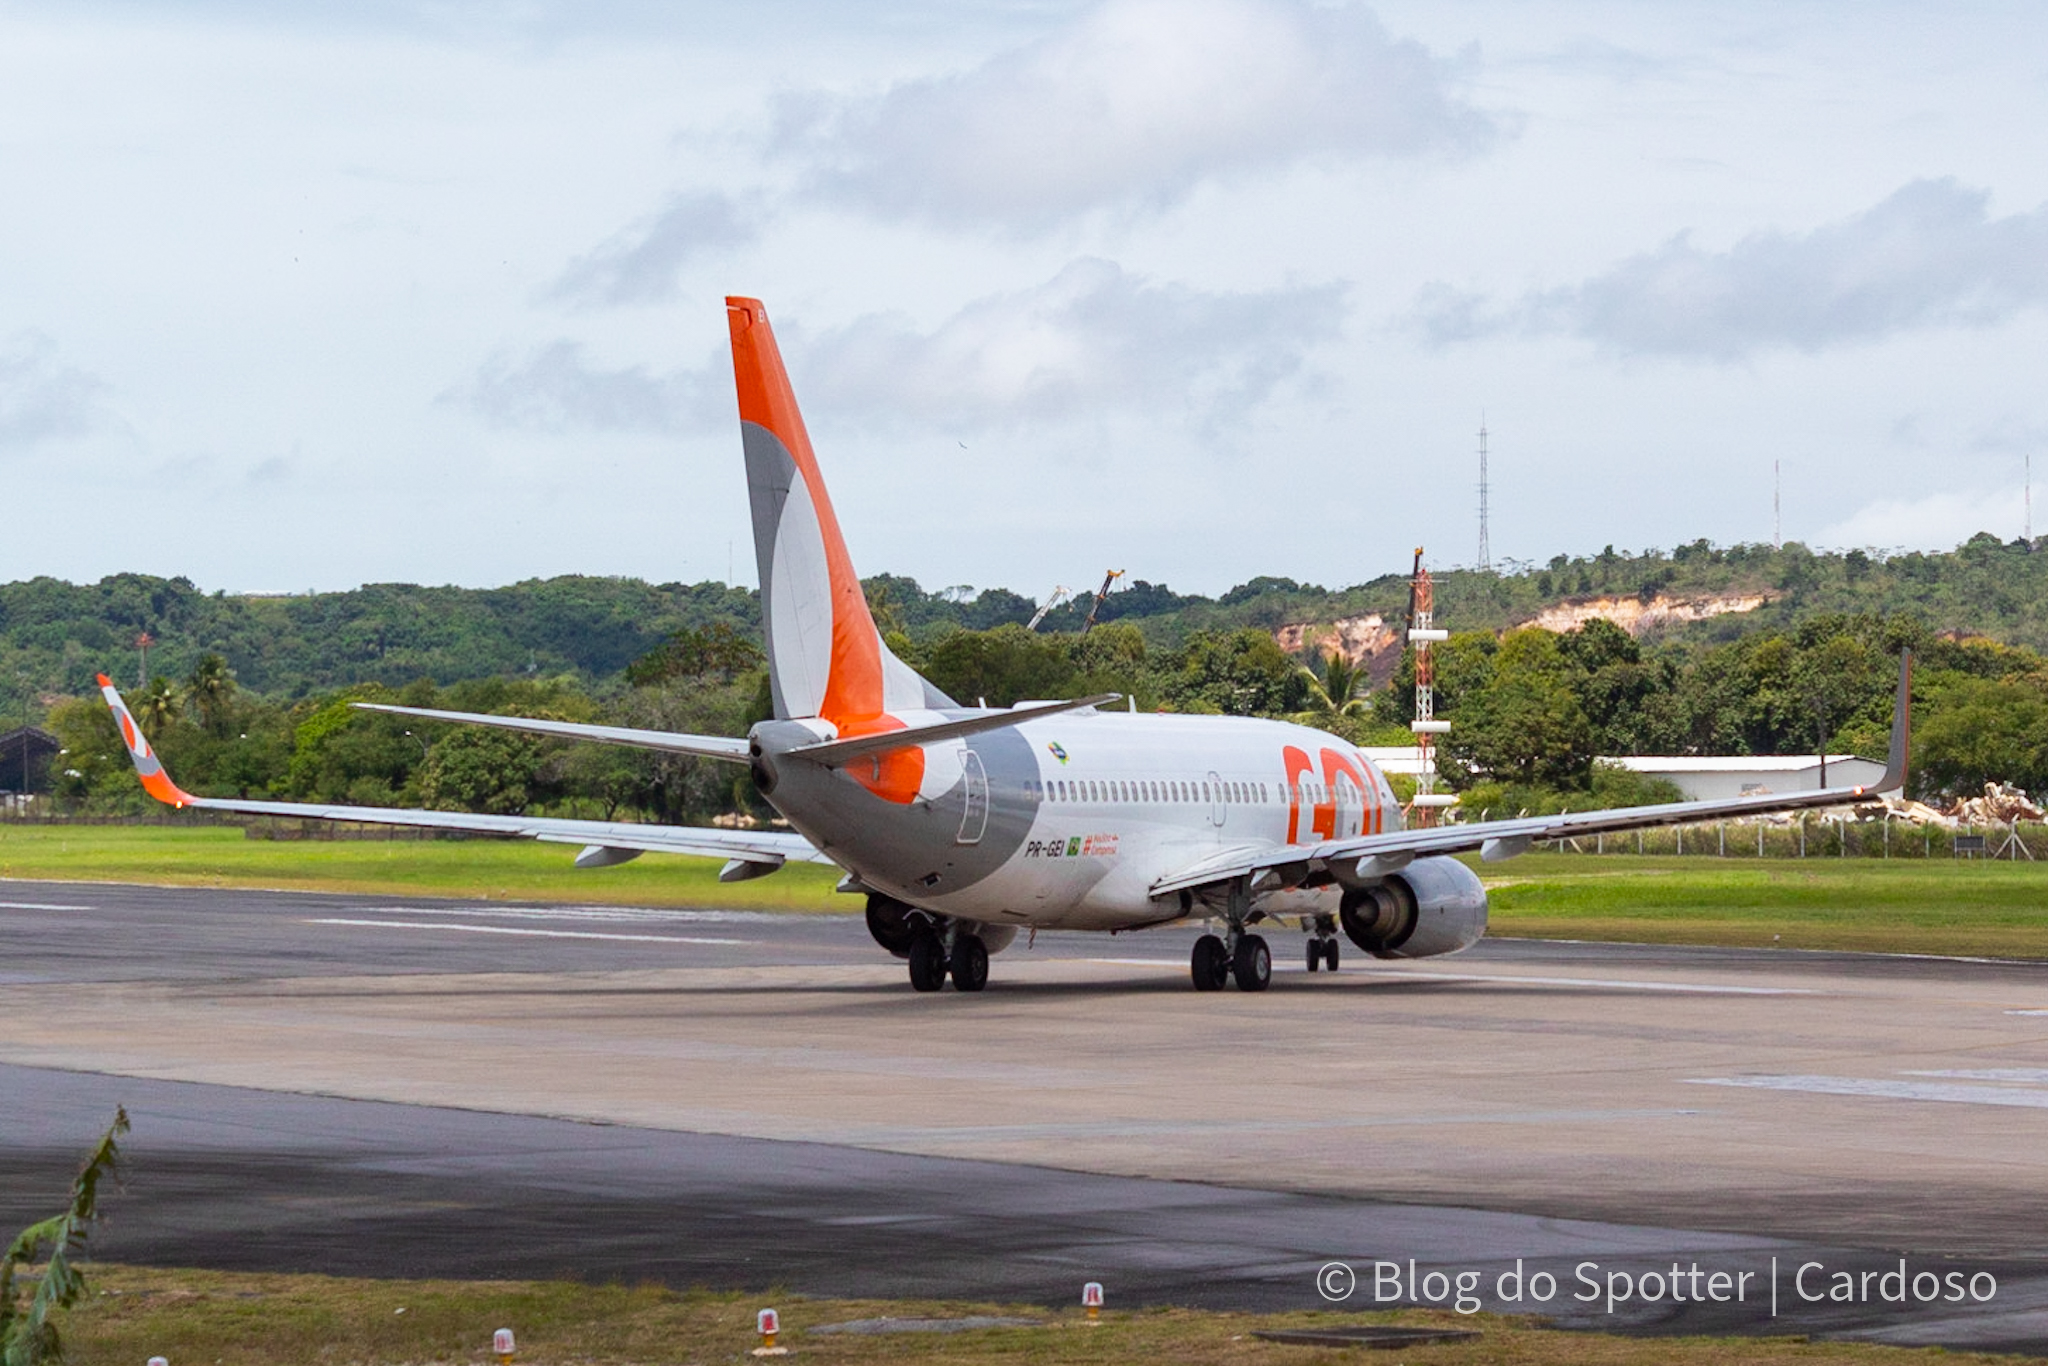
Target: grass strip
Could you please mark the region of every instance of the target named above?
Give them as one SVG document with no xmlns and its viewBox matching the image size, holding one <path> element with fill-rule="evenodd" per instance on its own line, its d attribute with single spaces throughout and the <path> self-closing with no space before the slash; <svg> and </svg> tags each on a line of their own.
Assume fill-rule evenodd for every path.
<svg viewBox="0 0 2048 1366">
<path fill-rule="evenodd" d="M 2022 1358 L 1780 1338 L 1639 1338 L 1550 1330 L 1533 1319 L 1443 1312 L 1238 1314 L 1180 1309 L 1110 1310 L 1091 1328 L 1079 1310 L 918 1300 L 809 1300 L 779 1291 L 743 1294 L 555 1282 L 390 1281 L 101 1266 L 93 1272 L 93 1295 L 61 1325 L 72 1361 L 138 1363 L 153 1355 L 220 1366 L 272 1366 L 281 1362 L 389 1363 L 486 1362 L 494 1329 L 513 1328 L 522 1365 L 644 1366 L 750 1361 L 756 1310 L 777 1307 L 792 1357 L 806 1363 L 1076 1363 L 1302 1363 L 1307 1366 L 1362 1360 L 1354 1350 L 1275 1345 L 1251 1337 L 1255 1329 L 1375 1322 L 1445 1325 L 1482 1330 L 1476 1342 L 1405 1348 L 1396 1359 L 1421 1366 L 1604 1366 L 1608 1363 L 1670 1363 L 1674 1366 L 1777 1366 L 1782 1363 L 1908 1366 L 1920 1361 L 2011 1366 Z M 1043 1326 L 981 1328 L 955 1333 L 817 1334 L 820 1325 L 876 1318 L 952 1318 L 976 1314 L 1032 1318 Z"/>
<path fill-rule="evenodd" d="M 852 912 L 861 909 L 861 899 L 832 892 L 841 873 L 834 867 L 791 863 L 770 877 L 730 885 L 717 881 L 720 860 L 653 854 L 617 867 L 584 871 L 573 867 L 574 847 L 526 840 L 248 840 L 237 827 L 38 825 L 0 823 L 0 878 L 129 882 L 156 885 L 271 889 L 596 904 Z"/>
</svg>

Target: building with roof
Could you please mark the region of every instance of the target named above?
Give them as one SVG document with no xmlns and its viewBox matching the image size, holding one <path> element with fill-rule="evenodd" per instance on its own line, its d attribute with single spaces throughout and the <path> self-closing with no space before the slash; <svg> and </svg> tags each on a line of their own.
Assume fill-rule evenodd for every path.
<svg viewBox="0 0 2048 1366">
<path fill-rule="evenodd" d="M 23 726 L 0 734 L 0 795 L 38 794 L 50 791 L 51 768 L 61 746 L 53 734 L 34 726 Z"/>
</svg>

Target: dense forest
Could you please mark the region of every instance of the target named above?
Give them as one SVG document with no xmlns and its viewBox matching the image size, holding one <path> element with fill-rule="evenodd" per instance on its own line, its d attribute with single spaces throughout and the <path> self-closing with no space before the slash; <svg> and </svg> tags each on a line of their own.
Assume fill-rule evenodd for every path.
<svg viewBox="0 0 2048 1366">
<path fill-rule="evenodd" d="M 681 820 L 760 808 L 741 773 L 705 762 L 426 725 L 352 711 L 347 702 L 374 699 L 736 735 L 767 711 L 756 594 L 724 585 L 567 577 L 486 590 L 389 585 L 293 597 L 207 595 L 185 580 L 123 575 L 80 587 L 45 578 L 0 587 L 0 729 L 18 719 L 50 725 L 66 746 L 57 797 L 74 808 L 121 809 L 141 800 L 90 680 L 102 668 L 118 677 L 178 780 L 197 792 Z M 1444 751 L 1446 777 L 1478 806 L 1605 805 L 1670 795 L 1595 760 L 1599 754 L 1882 752 L 1897 649 L 1920 653 L 1915 787 L 1924 794 L 1972 792 L 1990 779 L 2048 788 L 2048 553 L 1981 535 L 1948 554 L 1881 557 L 1747 546 L 1564 558 L 1509 574 L 1450 570 L 1437 578 L 1437 621 L 1454 632 L 1439 654 L 1439 711 L 1455 721 Z M 1409 658 L 1389 655 L 1392 678 L 1376 689 L 1367 667 L 1311 645 L 1289 654 L 1280 627 L 1372 617 L 1399 623 L 1409 587 L 1400 575 L 1338 590 L 1262 577 L 1210 599 L 1139 580 L 1101 602 L 1095 629 L 1084 631 L 1092 594 L 1058 608 L 1028 631 L 1035 604 L 1007 590 L 928 592 L 908 578 L 879 576 L 866 584 L 875 614 L 897 651 L 964 704 L 1120 691 L 1144 708 L 1295 717 L 1369 743 L 1402 743 L 1413 690 Z M 1745 609 L 1627 632 L 1588 611 L 1745 594 Z M 1577 605 L 1571 630 L 1518 624 Z"/>
</svg>

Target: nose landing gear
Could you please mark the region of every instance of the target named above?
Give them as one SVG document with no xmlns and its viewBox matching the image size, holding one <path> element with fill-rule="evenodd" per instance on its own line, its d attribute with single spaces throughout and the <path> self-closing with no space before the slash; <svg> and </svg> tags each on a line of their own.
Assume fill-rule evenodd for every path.
<svg viewBox="0 0 2048 1366">
<path fill-rule="evenodd" d="M 1334 972 L 1339 968 L 1339 948 L 1334 920 L 1326 916 L 1318 916 L 1307 944 L 1306 962 L 1308 970 L 1313 973 L 1326 964 L 1329 971 Z"/>
</svg>

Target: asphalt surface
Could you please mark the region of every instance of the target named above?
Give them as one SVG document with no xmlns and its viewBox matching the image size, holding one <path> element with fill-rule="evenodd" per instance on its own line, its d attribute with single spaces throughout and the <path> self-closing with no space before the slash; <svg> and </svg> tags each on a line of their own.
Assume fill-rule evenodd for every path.
<svg viewBox="0 0 2048 1366">
<path fill-rule="evenodd" d="M 1089 1278 L 1107 1283 L 1114 1302 L 1273 1309 L 1319 1307 L 1318 1269 L 1341 1260 L 1358 1275 L 1346 1306 L 1373 1307 L 1376 1259 L 1416 1272 L 1474 1270 L 1487 1307 L 1536 1309 L 1567 1324 L 1633 1331 L 1831 1333 L 1903 1342 L 2048 1351 L 2048 1265 L 2022 1237 L 1995 1239 L 1996 1253 L 1927 1252 L 1924 1241 L 1801 1236 L 1760 1217 L 1684 1222 L 1637 1198 L 1632 1219 L 1560 1217 L 1575 1208 L 1610 1215 L 1617 1204 L 1579 1174 L 1532 1211 L 1513 1200 L 1428 1201 L 1299 1188 L 1260 1157 L 1259 1118 L 1245 1120 L 1243 1166 L 1217 1165 L 1213 1180 L 1163 1180 L 1106 1171 L 1059 1126 L 1008 1126 L 994 1149 L 1029 1159 L 993 1161 L 897 1150 L 924 1141 L 847 1122 L 862 1141 L 834 1143 L 543 1117 L 500 1101 L 476 1108 L 344 1098 L 259 1056 L 241 1071 L 277 1070 L 258 1087 L 169 1079 L 198 1069 L 173 1049 L 145 1067 L 151 1011 L 221 1010 L 254 991 L 288 1015 L 317 1014 L 370 979 L 405 1030 L 460 1053 L 476 1043 L 421 1012 L 483 976 L 511 982 L 631 982 L 628 999 L 689 996 L 695 987 L 647 989 L 649 972 L 724 983 L 784 973 L 891 1011 L 913 1006 L 857 920 L 0 882 L 1 1056 L 0 1139 L 0 1229 L 52 1212 L 82 1151 L 120 1103 L 135 1121 L 125 1182 L 95 1243 L 99 1257 L 142 1263 L 378 1275 L 477 1277 L 564 1275 L 854 1295 L 917 1295 L 1068 1303 Z M 1785 981 L 1843 981 L 1862 991 L 1927 990 L 2004 1000 L 2048 999 L 2048 971 L 2031 965 L 1845 955 L 1489 941 L 1435 986 L 1397 977 L 1370 988 L 1458 1032 L 1467 983 L 1492 979 L 1550 983 L 1534 1009 L 1577 999 L 1588 983 L 1654 985 L 1673 972 L 1711 983 L 1699 991 L 1800 991 Z M 1041 937 L 1029 969 L 998 956 L 1030 1021 L 1158 1010 L 1184 1000 L 1185 933 L 1118 939 L 1078 937 Z M 1796 1268 L 1812 1293 L 1838 1273 L 1891 1270 L 1903 1254 L 1910 1271 L 1995 1276 L 1990 1303 L 1802 1302 Z M 18 1065 L 42 1048 L 21 1007 L 93 999 L 127 984 L 168 995 L 125 996 L 118 1028 L 86 1009 L 67 1025 L 113 1061 L 99 1068 Z M 1593 1283 L 1672 1269 L 1751 1276 L 1744 1299 L 1714 1303 L 1669 1285 L 1654 1301 L 1582 1302 L 1574 1268 L 1591 1261 Z M 1848 1213 L 1812 1227 L 1854 1234 L 1885 1228 L 1881 1207 L 1905 1171 L 1844 1171 L 1825 1197 Z M 1049 1091 L 1063 1069 L 1043 1036 L 972 1046 L 969 1063 Z M 1317 1149 L 1348 1148 L 1363 1188 L 1413 1130 L 1310 1128 Z M 1516 1262 L 1559 1283 L 1549 1303 L 1503 1304 L 1497 1277 Z M 1647 1017 L 1665 1030 L 1717 997 L 1656 996 Z M 355 1056 L 344 1078 L 408 1068 L 399 1049 L 388 1058 Z M 1183 1140 L 1171 1123 L 1146 1121 L 1161 1168 Z M 1959 1200 L 1955 1242 L 1968 1245 L 1986 1214 Z M 1563 1111 L 1539 1121 L 1588 1135 L 1599 1118 Z M 1926 1106 L 1958 1130 L 1977 1118 L 1971 1105 Z M 2016 1226 L 2039 1218 L 2030 1187 L 2009 1200 Z M 1082 1019 L 1093 1048 L 1114 1050 L 1103 1019 Z M 936 1057 L 929 1086 L 944 1091 L 952 1062 Z M 658 1032 L 637 1006 L 620 1028 Z M 1995 1111 L 2033 1125 L 2040 1108 Z M 709 1059 L 746 1068 L 755 1053 Z M 1406 1071 L 1450 1064 L 1408 1059 Z"/>
</svg>

